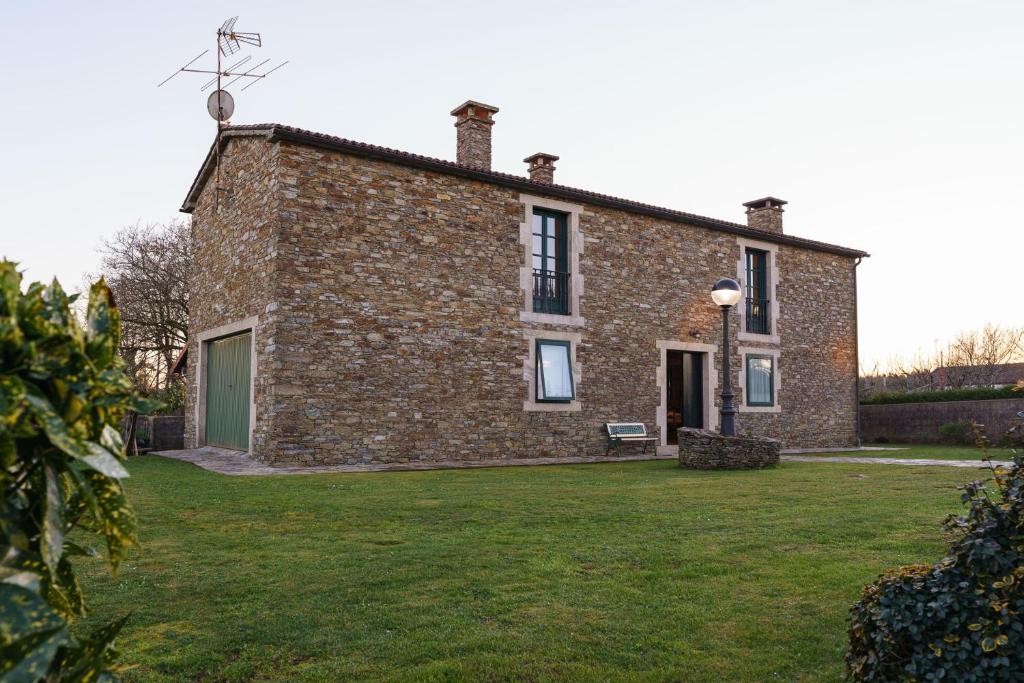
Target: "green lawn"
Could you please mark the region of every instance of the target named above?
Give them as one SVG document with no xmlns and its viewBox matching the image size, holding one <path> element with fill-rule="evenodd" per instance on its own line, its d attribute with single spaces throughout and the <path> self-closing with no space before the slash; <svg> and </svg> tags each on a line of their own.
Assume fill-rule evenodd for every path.
<svg viewBox="0 0 1024 683">
<path fill-rule="evenodd" d="M 122 638 L 123 660 L 139 665 L 126 676 L 129 681 L 552 680 L 834 681 L 841 679 L 847 609 L 862 587 L 886 567 L 938 559 L 944 546 L 939 520 L 959 507 L 954 486 L 977 475 L 969 469 L 791 463 L 766 471 L 706 473 L 681 470 L 671 461 L 446 471 L 229 478 L 157 456 L 132 459 L 129 492 L 139 514 L 144 545 L 112 581 L 97 562 L 80 563 L 95 622 L 134 612 Z"/>
<path fill-rule="evenodd" d="M 872 444 L 865 444 L 865 446 L 872 446 L 902 449 L 889 451 L 872 451 L 856 453 L 808 453 L 808 455 L 836 457 L 845 456 L 891 458 L 912 459 L 918 458 L 952 460 L 982 460 L 983 452 L 975 447 L 959 446 L 933 445 Z M 1012 454 L 1008 449 L 990 448 L 988 453 L 990 458 L 994 460 L 1012 460 Z"/>
</svg>

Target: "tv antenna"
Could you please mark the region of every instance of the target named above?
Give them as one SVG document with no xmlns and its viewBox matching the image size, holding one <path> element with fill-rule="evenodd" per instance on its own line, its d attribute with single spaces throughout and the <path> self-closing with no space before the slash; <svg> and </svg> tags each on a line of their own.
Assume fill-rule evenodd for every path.
<svg viewBox="0 0 1024 683">
<path fill-rule="evenodd" d="M 266 59 L 247 69 L 241 69 L 252 59 L 248 56 L 244 57 L 226 68 L 222 67 L 222 58 L 236 54 L 245 46 L 262 47 L 261 34 L 256 32 L 241 32 L 234 29 L 238 16 L 227 19 L 217 30 L 215 51 L 217 57 L 216 70 L 192 68 L 192 66 L 210 51 L 205 50 L 156 86 L 160 87 L 181 73 L 195 73 L 212 74 L 216 76 L 200 88 L 204 91 L 215 84 L 220 91 L 222 79 L 231 78 L 232 80 L 223 87 L 227 87 L 244 78 L 253 79 L 240 90 L 245 90 L 287 64 L 285 61 L 261 73 L 257 71 L 272 60 Z"/>
<path fill-rule="evenodd" d="M 238 16 L 227 19 L 217 30 L 215 47 L 216 65 L 215 70 L 194 68 L 194 64 L 210 52 L 205 50 L 156 86 L 161 87 L 180 73 L 196 73 L 214 75 L 199 89 L 203 92 L 216 85 L 207 101 L 207 111 L 216 122 L 217 130 L 214 147 L 215 153 L 215 205 L 221 193 L 228 191 L 220 186 L 219 172 L 222 132 L 234 112 L 234 97 L 225 89 L 242 80 L 248 79 L 241 92 L 260 82 L 272 73 L 286 65 L 287 60 L 271 68 L 261 71 L 271 60 L 266 58 L 253 66 L 248 66 L 252 56 L 245 56 L 226 67 L 222 67 L 222 58 L 234 55 L 242 50 L 243 46 L 262 47 L 261 33 L 235 31 Z M 226 83 L 222 82 L 227 79 L 231 79 Z"/>
</svg>

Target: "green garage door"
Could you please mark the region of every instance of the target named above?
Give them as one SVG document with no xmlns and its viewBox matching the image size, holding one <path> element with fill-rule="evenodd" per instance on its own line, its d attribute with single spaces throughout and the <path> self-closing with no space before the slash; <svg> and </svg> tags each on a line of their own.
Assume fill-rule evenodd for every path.
<svg viewBox="0 0 1024 683">
<path fill-rule="evenodd" d="M 250 418 L 250 385 L 251 333 L 247 333 L 213 341 L 208 344 L 207 355 L 206 421 L 205 430 L 206 444 L 240 450 L 248 450 L 248 441 Z"/>
</svg>

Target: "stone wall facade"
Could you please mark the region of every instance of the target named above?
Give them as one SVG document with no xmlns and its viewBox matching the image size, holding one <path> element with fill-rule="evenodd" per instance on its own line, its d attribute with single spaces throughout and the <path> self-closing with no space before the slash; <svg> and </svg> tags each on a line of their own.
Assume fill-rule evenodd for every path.
<svg viewBox="0 0 1024 683">
<path fill-rule="evenodd" d="M 244 320 L 255 320 L 252 330 L 256 357 L 252 395 L 254 414 L 250 448 L 269 460 L 274 416 L 274 388 L 273 363 L 275 314 L 271 305 L 279 228 L 282 223 L 277 176 L 279 167 L 278 148 L 257 138 L 229 139 L 220 167 L 220 186 L 227 191 L 217 192 L 215 177 L 208 182 L 193 212 L 192 231 L 194 262 L 190 292 L 190 320 L 186 393 L 185 446 L 191 448 L 200 445 L 200 393 L 204 387 L 199 338 L 206 333 L 234 325 Z"/>
<path fill-rule="evenodd" d="M 710 299 L 709 288 L 717 278 L 734 273 L 742 252 L 736 235 L 682 222 L 579 202 L 578 307 L 571 316 L 530 316 L 519 272 L 527 257 L 520 234 L 528 203 L 521 191 L 490 182 L 307 145 L 249 137 L 229 140 L 221 178 L 235 189 L 230 206 L 215 212 L 209 180 L 194 210 L 196 273 L 192 290 L 193 334 L 236 320 L 256 318 L 255 414 L 251 450 L 261 460 L 277 465 L 462 460 L 602 455 L 606 444 L 605 422 L 644 422 L 654 434 L 663 398 L 657 377 L 663 341 L 721 346 L 721 315 Z M 854 260 L 850 257 L 782 244 L 778 251 L 779 343 L 737 340 L 737 313 L 732 324 L 732 382 L 741 403 L 739 346 L 776 350 L 780 383 L 777 413 L 739 413 L 739 433 L 780 439 L 789 447 L 850 446 L 856 439 L 856 373 Z M 532 338 L 546 334 L 573 340 L 577 399 L 569 409 L 528 410 Z M 189 443 L 197 443 L 197 341 L 190 342 Z M 538 183 L 529 201 L 542 206 L 546 189 Z M 720 389 L 722 364 L 719 350 L 712 359 Z"/>
<path fill-rule="evenodd" d="M 744 437 L 740 436 L 728 437 L 710 431 L 688 428 L 678 429 L 679 459 L 680 466 L 687 469 L 713 470 L 720 469 L 758 469 L 775 465 L 779 463 L 781 445 L 778 440 L 754 436 Z"/>
</svg>

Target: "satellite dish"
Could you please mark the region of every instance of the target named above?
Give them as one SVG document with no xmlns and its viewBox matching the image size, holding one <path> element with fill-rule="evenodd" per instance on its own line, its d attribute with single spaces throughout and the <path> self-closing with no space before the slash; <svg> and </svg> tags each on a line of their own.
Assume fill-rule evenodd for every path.
<svg viewBox="0 0 1024 683">
<path fill-rule="evenodd" d="M 207 109 L 212 118 L 220 122 L 228 121 L 234 112 L 234 101 L 230 93 L 224 90 L 215 90 L 209 97 L 207 103 Z"/>
</svg>

